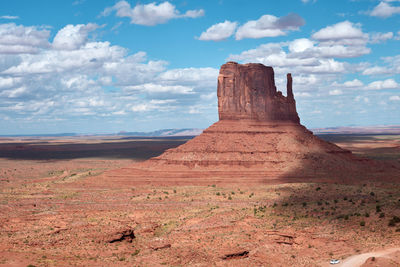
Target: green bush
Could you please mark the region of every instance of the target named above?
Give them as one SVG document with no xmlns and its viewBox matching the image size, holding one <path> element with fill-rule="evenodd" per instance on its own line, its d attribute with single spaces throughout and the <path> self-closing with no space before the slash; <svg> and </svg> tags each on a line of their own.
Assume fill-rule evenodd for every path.
<svg viewBox="0 0 400 267">
<path fill-rule="evenodd" d="M 380 205 L 376 205 L 376 213 L 382 212 L 381 211 L 381 206 Z"/>
<path fill-rule="evenodd" d="M 389 221 L 388 226 L 394 227 L 392 226 L 394 226 L 398 223 L 400 222 L 400 217 L 396 216 L 392 216 L 394 217 Z"/>
</svg>

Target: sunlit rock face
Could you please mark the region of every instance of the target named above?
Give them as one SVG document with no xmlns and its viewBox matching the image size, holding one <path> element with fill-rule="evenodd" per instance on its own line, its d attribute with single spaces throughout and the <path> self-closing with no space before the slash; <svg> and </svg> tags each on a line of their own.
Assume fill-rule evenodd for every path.
<svg viewBox="0 0 400 267">
<path fill-rule="evenodd" d="M 233 62 L 228 62 L 221 67 L 218 79 L 218 91 L 217 89 L 219 118 L 221 120 L 238 120 L 245 119 L 258 121 L 273 122 L 275 121 L 301 123 L 296 110 L 296 104 L 293 96 L 292 87 L 292 79 L 291 74 L 287 74 L 287 97 L 283 96 L 281 92 L 276 89 L 274 77 L 274 71 L 272 67 L 268 67 L 261 64 L 252 63 L 248 64 L 240 64 Z"/>
</svg>

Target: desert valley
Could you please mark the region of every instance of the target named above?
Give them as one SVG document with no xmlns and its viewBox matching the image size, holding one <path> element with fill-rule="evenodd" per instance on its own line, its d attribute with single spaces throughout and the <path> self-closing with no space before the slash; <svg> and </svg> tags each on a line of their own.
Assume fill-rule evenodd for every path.
<svg viewBox="0 0 400 267">
<path fill-rule="evenodd" d="M 175 267 L 243 266 L 248 267 L 327 266 L 350 267 L 400 267 L 400 0 L 318 0 L 254 1 L 120 0 L 36 0 L 2 0 L 0 4 L 0 267 L 106 266 Z"/>
<path fill-rule="evenodd" d="M 227 62 L 221 69 L 218 88 L 220 120 L 194 139 L 176 138 L 75 137 L 71 138 L 2 138 L 0 146 L 1 219 L 0 266 L 223 266 L 329 266 L 330 259 L 339 259 L 341 266 L 397 266 L 400 262 L 400 152 L 399 135 L 323 134 L 317 137 L 300 125 L 296 111 L 294 98 L 290 98 L 291 78 L 288 74 L 288 97 L 284 97 L 275 89 L 272 69 L 259 64 L 241 65 Z"/>
</svg>

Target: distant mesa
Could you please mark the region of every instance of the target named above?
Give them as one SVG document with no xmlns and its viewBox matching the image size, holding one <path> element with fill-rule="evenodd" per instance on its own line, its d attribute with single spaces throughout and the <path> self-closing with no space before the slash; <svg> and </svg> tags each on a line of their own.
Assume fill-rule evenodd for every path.
<svg viewBox="0 0 400 267">
<path fill-rule="evenodd" d="M 293 94 L 291 74 L 287 74 L 287 97 L 276 89 L 273 68 L 258 64 L 240 64 L 233 62 L 229 62 L 221 66 L 218 81 L 218 103 L 219 121 L 207 128 L 203 133 L 180 146 L 166 151 L 161 155 L 123 169 L 107 172 L 114 180 L 135 179 L 139 182 L 177 183 L 186 184 L 206 184 L 212 182 L 225 182 L 264 183 L 277 179 L 284 179 L 288 181 L 297 181 L 315 178 L 319 181 L 333 179 L 352 179 L 376 168 L 376 164 L 372 161 L 353 156 L 351 152 L 326 141 L 321 140 L 300 124 L 300 120 L 296 110 L 296 102 Z"/>
</svg>

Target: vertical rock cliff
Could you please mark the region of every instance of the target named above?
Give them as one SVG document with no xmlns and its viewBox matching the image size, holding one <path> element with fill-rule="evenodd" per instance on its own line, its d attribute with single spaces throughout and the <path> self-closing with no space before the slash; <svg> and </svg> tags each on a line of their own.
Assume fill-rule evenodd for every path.
<svg viewBox="0 0 400 267">
<path fill-rule="evenodd" d="M 290 74 L 287 75 L 287 97 L 283 96 L 281 92 L 276 90 L 273 68 L 258 64 L 251 63 L 243 65 L 233 62 L 228 62 L 221 67 L 218 79 L 218 90 L 217 88 L 219 117 L 220 120 L 241 120 L 246 119 L 251 120 L 268 122 L 281 121 L 300 123 L 300 120 L 296 111 L 296 104 L 293 96 L 292 85 L 292 79 Z"/>
</svg>

